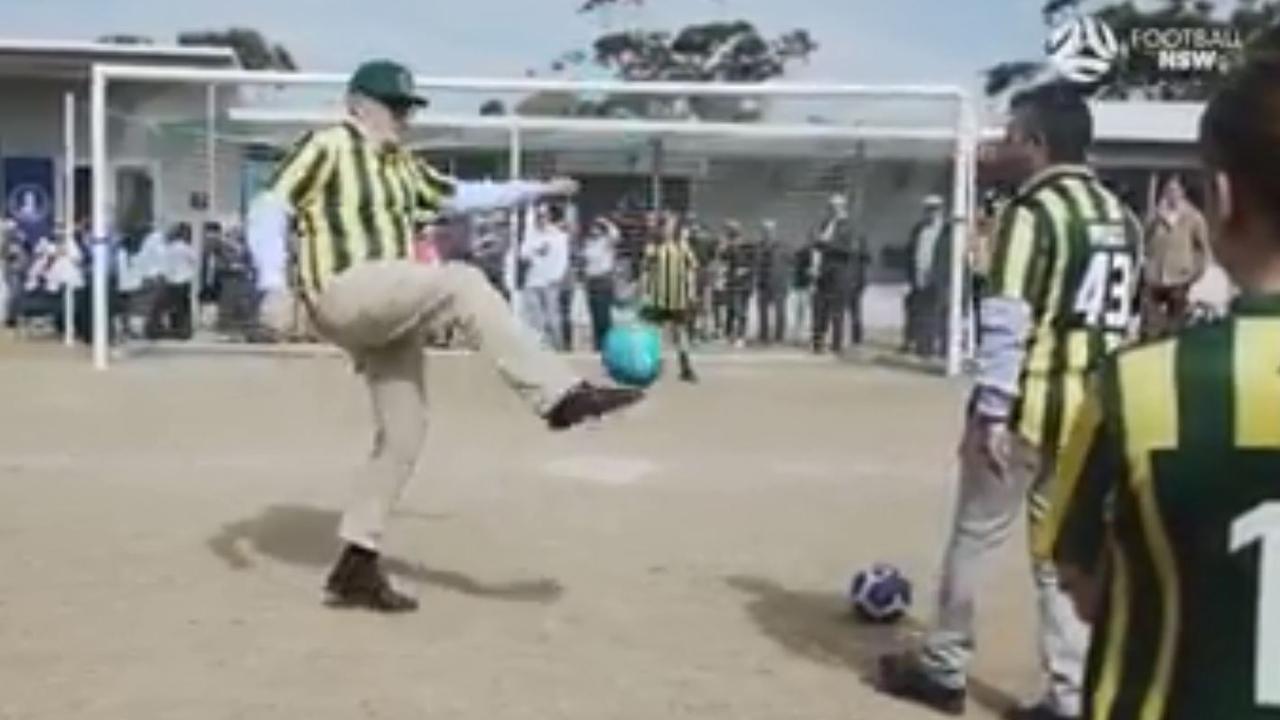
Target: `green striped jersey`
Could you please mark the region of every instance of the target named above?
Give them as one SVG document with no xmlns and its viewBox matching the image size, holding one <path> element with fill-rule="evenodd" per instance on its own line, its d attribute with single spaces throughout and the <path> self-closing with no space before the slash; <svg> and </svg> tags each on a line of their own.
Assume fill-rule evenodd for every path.
<svg viewBox="0 0 1280 720">
<path fill-rule="evenodd" d="M 1090 652 L 1085 717 L 1095 720 L 1256 720 L 1280 717 L 1280 297 L 1239 300 L 1230 318 L 1166 340 L 1127 350 L 1105 363 L 1060 459 L 1049 515 L 1036 541 L 1038 553 L 1105 579 L 1103 607 Z"/>
<path fill-rule="evenodd" d="M 646 306 L 652 309 L 670 312 L 683 312 L 691 309 L 696 296 L 697 260 L 692 247 L 686 238 L 675 241 L 665 241 L 653 242 L 646 247 L 644 261 L 644 293 Z"/>
<path fill-rule="evenodd" d="M 1024 301 L 1031 310 L 1031 327 L 1010 426 L 1028 440 L 1051 452 L 1060 447 L 1083 396 L 1086 374 L 1128 338 L 1134 310 L 1142 227 L 1130 210 L 1085 166 L 1055 166 L 1029 180 L 1000 213 L 987 294 Z"/>
<path fill-rule="evenodd" d="M 268 188 L 291 205 L 296 211 L 300 241 L 296 268 L 303 292 L 318 293 L 331 277 L 361 262 L 383 259 L 402 259 L 410 257 L 415 224 L 437 216 L 443 202 L 456 191 L 455 182 L 414 157 L 408 150 L 396 145 L 377 146 L 366 139 L 360 129 L 349 122 L 332 128 L 304 135 L 278 168 Z"/>
</svg>

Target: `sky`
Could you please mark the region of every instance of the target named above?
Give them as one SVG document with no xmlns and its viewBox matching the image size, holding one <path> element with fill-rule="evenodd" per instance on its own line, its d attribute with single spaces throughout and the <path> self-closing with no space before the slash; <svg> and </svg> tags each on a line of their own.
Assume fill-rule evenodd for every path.
<svg viewBox="0 0 1280 720">
<path fill-rule="evenodd" d="M 304 70 L 345 72 L 367 57 L 391 57 L 404 61 L 422 75 L 522 77 L 528 68 L 543 68 L 563 51 L 587 47 L 609 22 L 616 28 L 633 25 L 676 29 L 686 22 L 746 18 L 771 34 L 798 27 L 809 29 L 821 47 L 808 65 L 796 68 L 789 76 L 804 81 L 955 84 L 974 85 L 982 68 L 1004 59 L 1038 57 L 1044 38 L 1038 0 L 647 0 L 644 9 L 616 11 L 610 17 L 577 15 L 579 0 L 125 0 L 0 0 L 1 35 L 37 39 L 91 39 L 107 33 L 131 33 L 171 40 L 180 30 L 249 26 L 288 47 Z"/>
</svg>

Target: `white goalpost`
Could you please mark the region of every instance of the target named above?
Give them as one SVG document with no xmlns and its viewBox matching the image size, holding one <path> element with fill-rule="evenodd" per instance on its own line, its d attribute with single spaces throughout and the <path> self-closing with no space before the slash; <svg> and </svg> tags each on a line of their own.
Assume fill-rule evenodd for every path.
<svg viewBox="0 0 1280 720">
<path fill-rule="evenodd" d="M 883 86 L 856 84 L 724 84 L 419 77 L 416 87 L 434 102 L 414 123 L 410 146 L 434 159 L 444 158 L 464 175 L 468 162 L 481 164 L 483 177 L 560 174 L 578 177 L 596 205 L 644 191 L 651 202 L 680 208 L 718 226 L 734 222 L 755 227 L 780 226 L 791 248 L 802 244 L 828 197 L 837 194 L 852 198 L 853 225 L 866 245 L 872 283 L 897 284 L 896 268 L 922 196 L 939 193 L 949 209 L 950 243 L 943 356 L 947 375 L 959 374 L 973 339 L 966 310 L 968 275 L 966 259 L 974 203 L 979 132 L 975 102 L 965 89 L 946 86 Z M 94 367 L 109 366 L 111 240 L 131 231 L 119 198 L 119 168 L 126 159 L 136 167 L 151 168 L 152 224 L 180 220 L 202 224 L 241 212 L 249 162 L 261 148 L 280 149 L 303 130 L 339 121 L 347 75 L 98 65 L 93 68 L 90 101 L 92 184 L 92 330 Z M 474 111 L 478 100 L 496 97 L 515 108 L 498 113 Z M 864 297 L 861 303 L 891 307 L 897 295 Z M 565 110 L 584 99 L 603 111 Z M 193 283 L 191 305 L 199 308 L 197 283 Z"/>
</svg>

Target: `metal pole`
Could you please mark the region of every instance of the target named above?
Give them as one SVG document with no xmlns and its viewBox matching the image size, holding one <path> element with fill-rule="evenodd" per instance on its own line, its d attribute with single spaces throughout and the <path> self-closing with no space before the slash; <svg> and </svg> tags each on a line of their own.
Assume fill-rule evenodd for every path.
<svg viewBox="0 0 1280 720">
<path fill-rule="evenodd" d="M 508 290 L 513 312 L 519 315 L 518 289 L 518 258 L 520 243 L 520 215 L 524 208 L 515 208 L 509 215 L 510 240 L 504 270 L 504 282 Z M 509 128 L 509 180 L 520 180 L 522 173 L 522 139 L 520 129 L 514 125 Z"/>
<path fill-rule="evenodd" d="M 217 95 L 217 85 L 211 83 L 206 88 L 206 116 L 205 139 L 206 169 L 205 224 L 216 219 L 217 195 L 217 142 L 216 133 Z M 196 257 L 196 273 L 191 285 L 189 300 L 193 332 L 199 329 L 201 311 L 200 293 L 206 270 L 205 263 L 204 231 L 202 227 L 193 233 L 193 241 Z"/>
<path fill-rule="evenodd" d="M 973 192 L 972 188 L 973 176 L 971 166 L 974 161 L 976 124 L 973 115 L 970 101 L 967 96 L 959 104 L 953 171 L 952 216 L 950 285 L 946 358 L 946 375 L 953 376 L 959 375 L 963 368 L 962 325 L 965 319 L 964 306 L 965 290 L 963 286 L 968 277 L 965 259 L 965 251 L 968 246 L 969 223 L 972 217 Z"/>
<path fill-rule="evenodd" d="M 650 208 L 656 211 L 662 210 L 664 206 L 663 179 L 665 159 L 664 154 L 664 144 L 661 138 L 653 138 L 650 143 L 651 151 L 650 196 Z"/>
<path fill-rule="evenodd" d="M 67 262 L 72 258 L 75 247 L 75 206 L 76 128 L 75 120 L 76 102 L 74 92 L 67 92 L 64 97 L 64 129 L 63 216 L 63 252 Z M 75 289 L 71 284 L 68 277 L 63 286 L 63 307 L 64 345 L 73 346 L 75 339 L 74 314 Z"/>
<path fill-rule="evenodd" d="M 92 269 L 93 355 L 95 369 L 104 370 L 108 367 L 109 320 L 107 304 L 108 260 L 108 236 L 109 230 L 107 212 L 108 173 L 107 144 L 107 86 L 106 77 L 99 67 L 95 67 L 91 83 L 91 139 L 92 157 Z"/>
</svg>

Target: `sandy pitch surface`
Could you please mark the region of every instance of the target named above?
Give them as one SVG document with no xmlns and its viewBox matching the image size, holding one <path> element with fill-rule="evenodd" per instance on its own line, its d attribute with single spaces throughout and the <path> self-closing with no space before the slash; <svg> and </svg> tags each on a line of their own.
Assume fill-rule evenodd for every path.
<svg viewBox="0 0 1280 720">
<path fill-rule="evenodd" d="M 862 680 L 875 657 L 914 627 L 867 628 L 848 619 L 840 593 L 852 570 L 879 559 L 898 563 L 917 581 L 917 617 L 927 619 L 952 493 L 952 458 L 963 386 L 899 370 L 798 361 L 708 364 L 696 389 L 665 381 L 645 404 L 618 421 L 559 437 L 543 431 L 477 358 L 436 356 L 430 363 L 431 427 L 427 453 L 395 522 L 388 549 L 398 580 L 422 600 L 420 613 L 391 619 L 320 605 L 322 577 L 335 555 L 335 517 L 370 442 L 364 390 L 340 358 L 144 356 L 95 374 L 78 351 L 6 346 L 0 359 L 0 718 L 133 720 L 425 718 L 575 719 L 893 720 L 934 716 L 877 694 Z M 1036 676 L 1025 544 L 1019 534 L 991 570 L 970 717 L 993 717 L 992 708 L 1034 690 Z"/>
</svg>

